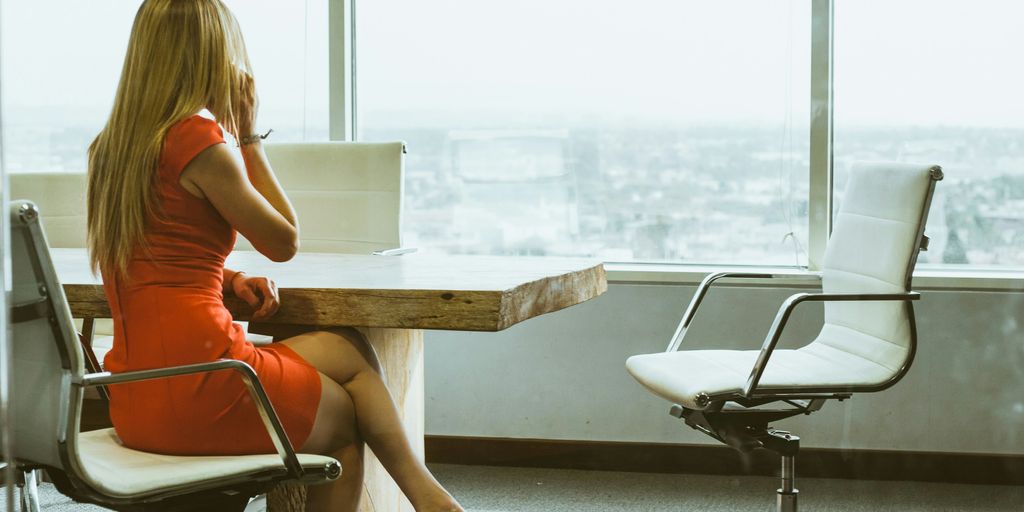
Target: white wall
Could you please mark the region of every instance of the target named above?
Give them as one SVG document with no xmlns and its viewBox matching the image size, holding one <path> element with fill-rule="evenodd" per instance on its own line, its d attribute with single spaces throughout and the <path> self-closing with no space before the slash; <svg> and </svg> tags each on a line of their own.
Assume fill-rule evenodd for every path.
<svg viewBox="0 0 1024 512">
<path fill-rule="evenodd" d="M 667 414 L 670 404 L 646 392 L 625 373 L 624 360 L 632 354 L 662 351 L 695 287 L 691 286 L 613 284 L 605 295 L 569 309 L 536 318 L 499 333 L 428 332 L 426 338 L 426 431 L 430 435 L 675 443 L 715 443 Z M 885 392 L 856 395 L 850 402 L 832 402 L 813 415 L 780 422 L 802 437 L 802 446 L 811 447 L 1024 454 L 1024 292 L 966 292 L 925 290 L 916 305 L 919 333 L 919 353 L 907 377 Z M 711 291 L 687 337 L 686 347 L 758 348 L 781 300 L 800 289 L 720 287 Z M 821 305 L 805 305 L 791 321 L 785 346 L 813 337 L 820 325 Z"/>
</svg>

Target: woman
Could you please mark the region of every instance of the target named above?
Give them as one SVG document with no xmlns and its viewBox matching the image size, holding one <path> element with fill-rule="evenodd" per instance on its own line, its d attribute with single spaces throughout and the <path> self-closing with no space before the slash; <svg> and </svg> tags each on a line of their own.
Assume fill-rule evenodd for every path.
<svg viewBox="0 0 1024 512">
<path fill-rule="evenodd" d="M 146 0 L 137 12 L 111 116 L 89 150 L 88 237 L 92 265 L 101 272 L 115 325 L 114 347 L 105 358 L 106 369 L 118 372 L 232 358 L 245 361 L 256 370 L 291 440 L 300 452 L 328 454 L 342 461 L 343 475 L 333 484 L 309 488 L 309 510 L 356 510 L 362 490 L 363 441 L 372 449 L 417 510 L 462 510 L 414 455 L 392 401 L 357 332 L 348 329 L 306 333 L 263 348 L 250 345 L 223 305 L 224 294 L 234 294 L 254 306 L 256 321 L 274 314 L 279 304 L 273 281 L 223 267 L 239 231 L 263 254 L 276 262 L 291 259 L 298 249 L 298 225 L 295 213 L 275 178 L 255 130 L 256 96 L 244 43 L 232 13 L 218 0 Z M 217 373 L 112 386 L 110 417 L 123 444 L 134 449 L 171 454 L 227 454 L 274 453 L 274 448 L 239 377 L 231 372 Z M 220 124 L 240 143 L 241 164 L 225 142 Z M 206 109 L 216 120 L 196 115 Z"/>
</svg>

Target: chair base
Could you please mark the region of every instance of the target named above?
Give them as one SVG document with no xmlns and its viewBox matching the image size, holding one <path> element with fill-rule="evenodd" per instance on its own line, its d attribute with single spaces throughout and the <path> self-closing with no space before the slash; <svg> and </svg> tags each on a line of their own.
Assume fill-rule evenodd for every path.
<svg viewBox="0 0 1024 512">
<path fill-rule="evenodd" d="M 36 469 L 23 469 L 18 483 L 20 498 L 21 511 L 26 512 L 40 512 L 40 507 L 38 495 L 38 474 Z"/>
<path fill-rule="evenodd" d="M 779 489 L 777 493 L 777 512 L 797 512 L 798 508 L 797 501 L 799 490 L 794 489 L 789 493 L 784 493 L 782 489 Z"/>
<path fill-rule="evenodd" d="M 760 448 L 772 451 L 780 455 L 781 461 L 781 486 L 777 491 L 777 512 L 797 512 L 799 491 L 795 487 L 795 459 L 799 452 L 800 438 L 792 433 L 773 428 L 767 423 L 801 414 L 807 414 L 821 407 L 821 403 L 810 402 L 791 409 L 775 409 L 763 410 L 748 408 L 705 410 L 690 410 L 677 405 L 672 408 L 670 414 L 684 420 L 687 425 L 708 435 L 744 453 Z"/>
</svg>

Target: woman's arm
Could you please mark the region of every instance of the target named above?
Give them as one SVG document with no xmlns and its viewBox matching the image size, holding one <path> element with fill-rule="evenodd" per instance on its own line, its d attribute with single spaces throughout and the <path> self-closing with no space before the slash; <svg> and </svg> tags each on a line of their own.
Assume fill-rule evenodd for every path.
<svg viewBox="0 0 1024 512">
<path fill-rule="evenodd" d="M 215 144 L 199 154 L 184 169 L 180 178 L 181 185 L 194 194 L 206 198 L 233 227 L 249 240 L 258 251 L 274 261 L 290 260 L 298 250 L 298 224 L 295 212 L 273 173 L 260 141 L 241 145 L 243 165 L 239 164 L 225 144 Z M 228 124 L 238 131 L 233 134 L 238 141 L 253 133 L 258 105 L 254 81 L 250 75 L 242 75 L 241 88 L 237 91 L 235 110 L 238 116 Z"/>
<path fill-rule="evenodd" d="M 262 137 L 243 143 L 246 138 L 254 135 L 258 105 L 258 99 L 254 81 L 251 75 L 243 73 L 236 106 L 238 112 L 235 125 L 239 132 L 233 134 L 240 144 L 240 150 L 249 180 L 253 186 L 281 216 L 295 228 L 297 233 L 298 226 L 296 214 L 273 172 L 262 145 Z"/>
<path fill-rule="evenodd" d="M 274 208 L 280 214 L 294 227 L 298 228 L 297 217 L 295 212 L 272 170 L 268 159 L 263 148 L 262 142 L 259 141 L 241 146 L 241 152 L 249 180 L 253 186 Z"/>
<path fill-rule="evenodd" d="M 223 279 L 222 292 L 226 295 L 234 293 L 232 285 L 233 285 L 233 279 L 240 274 L 244 274 L 244 272 L 234 270 L 224 267 L 223 270 Z"/>
<path fill-rule="evenodd" d="M 181 176 L 182 186 L 207 199 L 233 227 L 252 243 L 253 247 L 273 261 L 286 261 L 292 258 L 298 250 L 298 227 L 294 211 L 273 175 L 262 149 L 258 144 L 244 146 L 243 153 L 250 153 L 248 160 L 252 161 L 252 181 L 225 144 L 216 144 L 203 151 L 186 166 Z"/>
</svg>

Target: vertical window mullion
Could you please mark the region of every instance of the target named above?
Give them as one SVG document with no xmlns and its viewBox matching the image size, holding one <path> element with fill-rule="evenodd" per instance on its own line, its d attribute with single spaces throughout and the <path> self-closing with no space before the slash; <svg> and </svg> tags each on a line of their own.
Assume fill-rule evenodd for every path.
<svg viewBox="0 0 1024 512">
<path fill-rule="evenodd" d="M 833 163 L 832 145 L 833 137 L 833 32 L 834 0 L 812 0 L 811 29 L 811 95 L 809 189 L 809 243 L 808 264 L 809 270 L 821 270 L 824 258 L 825 248 L 832 226 L 832 185 Z"/>
<path fill-rule="evenodd" d="M 329 46 L 329 140 L 350 141 L 355 140 L 355 64 L 354 60 L 355 30 L 354 8 L 355 0 L 329 0 L 328 42 Z"/>
</svg>

